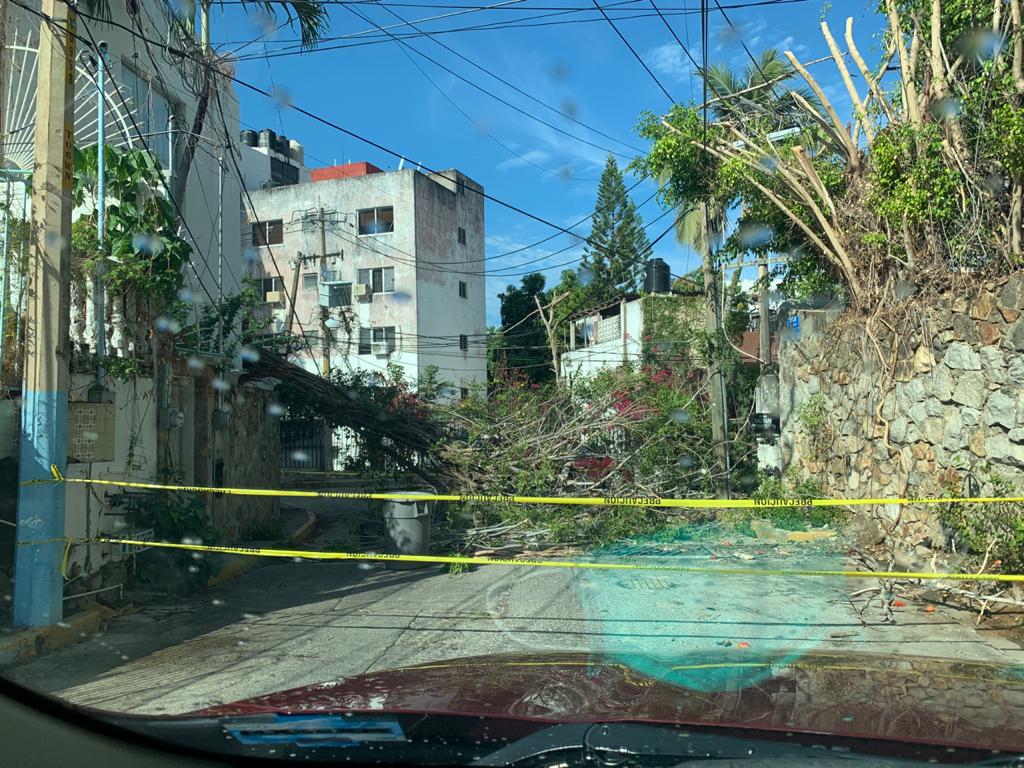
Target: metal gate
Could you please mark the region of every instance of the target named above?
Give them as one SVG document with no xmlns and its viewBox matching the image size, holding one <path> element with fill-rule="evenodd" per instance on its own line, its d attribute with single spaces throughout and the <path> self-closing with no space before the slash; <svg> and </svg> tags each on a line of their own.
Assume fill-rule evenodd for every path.
<svg viewBox="0 0 1024 768">
<path fill-rule="evenodd" d="M 313 469 L 326 470 L 324 444 L 324 425 L 317 421 L 284 421 L 280 424 L 282 469 Z"/>
</svg>

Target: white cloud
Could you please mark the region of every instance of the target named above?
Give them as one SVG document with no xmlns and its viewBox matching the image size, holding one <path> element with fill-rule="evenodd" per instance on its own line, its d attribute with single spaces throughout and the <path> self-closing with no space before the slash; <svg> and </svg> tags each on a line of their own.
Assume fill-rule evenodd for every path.
<svg viewBox="0 0 1024 768">
<path fill-rule="evenodd" d="M 500 171 L 505 171 L 526 165 L 530 163 L 542 164 L 548 161 L 552 157 L 549 153 L 543 150 L 535 149 L 524 153 L 520 153 L 521 157 L 512 157 L 499 163 L 495 168 Z"/>
<path fill-rule="evenodd" d="M 646 52 L 642 57 L 646 64 L 658 73 L 681 81 L 686 79 L 692 75 L 692 67 L 681 47 L 676 42 L 667 42 Z"/>
</svg>

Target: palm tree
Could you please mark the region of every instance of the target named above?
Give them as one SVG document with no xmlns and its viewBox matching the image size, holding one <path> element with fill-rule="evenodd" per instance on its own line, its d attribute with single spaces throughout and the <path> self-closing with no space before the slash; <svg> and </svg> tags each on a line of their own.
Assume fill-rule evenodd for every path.
<svg viewBox="0 0 1024 768">
<path fill-rule="evenodd" d="M 718 64 L 710 66 L 706 73 L 708 85 L 714 96 L 710 108 L 716 120 L 723 122 L 736 122 L 748 125 L 753 119 L 766 131 L 778 130 L 802 124 L 806 117 L 806 113 L 793 95 L 794 91 L 812 104 L 816 104 L 816 97 L 807 87 L 793 88 L 784 82 L 796 74 L 791 63 L 781 55 L 777 49 L 771 48 L 765 50 L 740 73 L 736 73 L 727 66 Z"/>
<path fill-rule="evenodd" d="M 776 49 L 767 49 L 740 74 L 723 65 L 712 65 L 703 73 L 710 91 L 715 95 L 710 107 L 716 121 L 744 126 L 748 133 L 752 125 L 765 133 L 800 125 L 806 114 L 800 107 L 790 88 L 782 85 L 796 73 L 790 62 L 782 57 Z M 706 330 L 711 338 L 717 337 L 721 329 L 713 255 L 724 238 L 727 219 L 725 201 L 712 199 L 704 201 L 677 217 L 675 224 L 676 239 L 682 245 L 689 246 L 702 257 L 706 307 Z M 720 364 L 711 356 L 708 367 L 712 414 L 713 440 L 720 466 L 716 482 L 718 495 L 725 498 L 729 495 L 727 472 L 729 464 L 727 444 L 728 440 L 724 382 Z M 798 90 L 801 96 L 814 105 L 815 99 L 810 91 Z M 767 262 L 758 267 L 761 278 L 767 280 Z"/>
</svg>

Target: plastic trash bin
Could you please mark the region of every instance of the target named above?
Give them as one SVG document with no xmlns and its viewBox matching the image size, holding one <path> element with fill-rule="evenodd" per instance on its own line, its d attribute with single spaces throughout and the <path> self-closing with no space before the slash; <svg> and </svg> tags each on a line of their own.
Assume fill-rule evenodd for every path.
<svg viewBox="0 0 1024 768">
<path fill-rule="evenodd" d="M 389 554 L 414 555 L 429 555 L 431 518 L 434 502 L 430 500 L 409 500 L 385 500 L 383 506 L 385 529 L 385 552 Z M 391 569 L 405 569 L 429 566 L 432 563 L 420 562 L 387 561 L 385 566 Z M 393 493 L 412 496 L 431 495 L 425 492 L 403 491 L 393 491 Z"/>
</svg>

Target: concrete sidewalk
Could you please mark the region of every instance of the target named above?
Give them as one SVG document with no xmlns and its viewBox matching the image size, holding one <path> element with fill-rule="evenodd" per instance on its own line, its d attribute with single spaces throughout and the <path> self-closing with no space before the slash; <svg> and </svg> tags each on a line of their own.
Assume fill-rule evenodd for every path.
<svg viewBox="0 0 1024 768">
<path fill-rule="evenodd" d="M 993 633 L 976 630 L 947 608 L 926 612 L 921 604 L 896 608 L 896 625 L 882 624 L 881 611 L 867 612 L 864 625 L 848 603 L 849 593 L 871 583 L 844 579 L 791 579 L 767 576 L 729 576 L 658 571 L 582 571 L 528 567 L 488 566 L 453 576 L 436 567 L 399 571 L 365 563 L 288 561 L 270 564 L 215 588 L 197 599 L 112 620 L 107 631 L 78 646 L 34 660 L 11 671 L 13 679 L 84 705 L 137 713 L 176 713 L 301 685 L 322 682 L 370 671 L 465 656 L 515 651 L 590 651 L 614 654 L 624 662 L 652 654 L 671 660 L 693 651 L 727 648 L 729 652 L 789 650 L 798 654 L 820 649 L 1024 663 L 1019 647 Z M 820 567 L 837 555 L 818 551 L 786 559 L 788 567 Z M 684 564 L 715 566 L 695 547 Z M 780 564 L 767 556 L 744 566 L 774 568 Z"/>
</svg>

